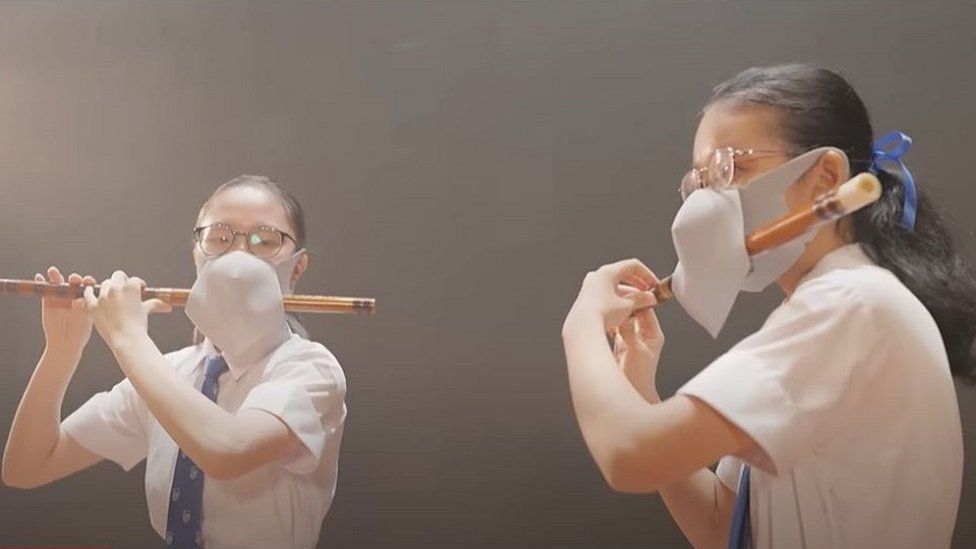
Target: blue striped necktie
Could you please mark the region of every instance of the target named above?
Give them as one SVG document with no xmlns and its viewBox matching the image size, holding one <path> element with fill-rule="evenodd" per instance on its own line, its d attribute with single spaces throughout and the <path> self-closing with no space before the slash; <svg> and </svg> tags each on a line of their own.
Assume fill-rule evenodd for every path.
<svg viewBox="0 0 976 549">
<path fill-rule="evenodd" d="M 176 462 L 169 503 L 166 533 L 166 547 L 176 549 L 199 549 L 202 545 L 202 536 L 201 523 L 204 474 L 183 451 L 179 449 Z M 215 355 L 207 359 L 204 380 L 200 391 L 212 401 L 216 403 L 219 376 L 228 370 L 227 363 L 221 355 Z"/>
<path fill-rule="evenodd" d="M 735 506 L 733 512 L 728 545 L 729 549 L 749 549 L 751 545 L 750 500 L 749 494 L 750 478 L 750 467 L 744 464 L 738 488 Z"/>
</svg>

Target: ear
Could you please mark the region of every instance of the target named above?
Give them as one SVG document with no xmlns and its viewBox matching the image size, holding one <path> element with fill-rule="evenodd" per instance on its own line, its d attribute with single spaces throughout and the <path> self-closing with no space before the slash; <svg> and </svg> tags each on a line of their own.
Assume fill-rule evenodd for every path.
<svg viewBox="0 0 976 549">
<path fill-rule="evenodd" d="M 851 175 L 847 155 L 838 149 L 832 149 L 825 152 L 819 159 L 816 164 L 814 188 L 813 188 L 815 196 L 819 196 L 832 190 L 850 179 Z"/>
<path fill-rule="evenodd" d="M 298 281 L 303 275 L 307 268 L 309 260 L 307 251 L 305 252 L 297 261 L 292 273 L 292 280 L 291 278 L 292 288 L 294 288 Z"/>
</svg>

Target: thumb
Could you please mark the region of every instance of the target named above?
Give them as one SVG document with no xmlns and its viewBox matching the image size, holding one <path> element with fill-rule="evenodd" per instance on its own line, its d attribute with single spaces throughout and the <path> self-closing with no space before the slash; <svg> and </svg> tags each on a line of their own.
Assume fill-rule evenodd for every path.
<svg viewBox="0 0 976 549">
<path fill-rule="evenodd" d="M 634 311 L 654 307 L 657 303 L 657 299 L 652 291 L 640 291 L 638 292 L 633 292 L 626 297 L 631 300 Z"/>
<path fill-rule="evenodd" d="M 172 311 L 172 306 L 169 304 L 157 298 L 154 298 L 143 302 L 143 306 L 147 313 L 168 313 Z"/>
</svg>

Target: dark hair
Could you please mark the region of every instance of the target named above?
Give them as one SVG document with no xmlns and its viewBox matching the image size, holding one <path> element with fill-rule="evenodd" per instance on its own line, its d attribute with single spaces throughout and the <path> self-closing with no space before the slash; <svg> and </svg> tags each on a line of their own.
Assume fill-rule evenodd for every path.
<svg viewBox="0 0 976 549">
<path fill-rule="evenodd" d="M 262 189 L 271 193 L 279 200 L 285 211 L 294 232 L 295 243 L 297 248 L 304 248 L 306 241 L 306 232 L 304 212 L 299 202 L 287 189 L 265 176 L 247 175 L 241 175 L 219 186 L 201 207 L 197 217 L 198 221 L 202 218 L 216 196 L 225 190 L 237 187 L 248 186 Z M 296 314 L 286 313 L 286 319 L 292 331 L 304 338 L 309 339 L 309 333 Z M 192 339 L 194 346 L 203 342 L 203 335 L 194 327 Z"/>
<path fill-rule="evenodd" d="M 887 171 L 878 170 L 883 192 L 880 201 L 850 216 L 847 239 L 859 243 L 867 255 L 879 265 L 891 271 L 924 305 L 937 323 L 945 346 L 953 375 L 968 384 L 976 383 L 976 359 L 973 355 L 973 343 L 976 332 L 976 283 L 969 268 L 955 250 L 952 238 L 942 216 L 931 203 L 923 186 L 918 186 L 916 223 L 913 232 L 900 226 L 904 195 L 900 177 Z M 779 110 L 780 137 L 795 155 L 822 146 L 833 146 L 845 151 L 850 160 L 852 173 L 868 171 L 873 151 L 873 132 L 868 112 L 860 97 L 846 80 L 835 72 L 807 64 L 789 64 L 747 69 L 715 88 L 708 105 L 721 101 L 742 102 L 772 107 Z"/>
</svg>

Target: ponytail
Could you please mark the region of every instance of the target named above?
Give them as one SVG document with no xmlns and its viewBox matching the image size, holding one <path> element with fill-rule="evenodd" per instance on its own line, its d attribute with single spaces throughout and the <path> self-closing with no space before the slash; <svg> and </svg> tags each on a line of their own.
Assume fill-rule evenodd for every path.
<svg viewBox="0 0 976 549">
<path fill-rule="evenodd" d="M 866 254 L 876 263 L 892 272 L 924 305 L 938 325 L 947 353 L 952 374 L 966 384 L 976 384 L 976 358 L 973 354 L 973 344 L 976 333 L 976 281 L 971 270 L 957 253 L 952 237 L 941 215 L 933 206 L 924 190 L 919 187 L 917 197 L 917 216 L 914 231 L 908 231 L 899 224 L 905 191 L 899 178 L 890 172 L 878 170 L 878 174 L 883 190 L 881 199 L 876 203 L 852 215 L 850 228 L 852 240 L 860 243 Z"/>
<path fill-rule="evenodd" d="M 938 325 L 953 375 L 968 385 L 976 384 L 976 360 L 973 347 L 976 330 L 976 279 L 973 272 L 958 254 L 943 216 L 934 208 L 923 189 L 917 188 L 916 199 L 917 207 L 913 229 L 903 223 L 902 217 L 905 200 L 905 188 L 900 177 L 878 168 L 877 173 L 883 188 L 881 200 L 850 216 L 848 240 L 857 242 L 874 262 L 892 272 L 925 306 Z M 844 78 L 833 71 L 805 64 L 789 64 L 775 66 L 750 68 L 717 86 L 709 102 L 730 101 L 768 106 L 778 110 L 780 138 L 797 154 L 823 146 L 833 146 L 845 151 L 851 162 L 852 173 L 869 171 L 874 157 L 873 133 L 867 109 L 856 92 Z"/>
</svg>

